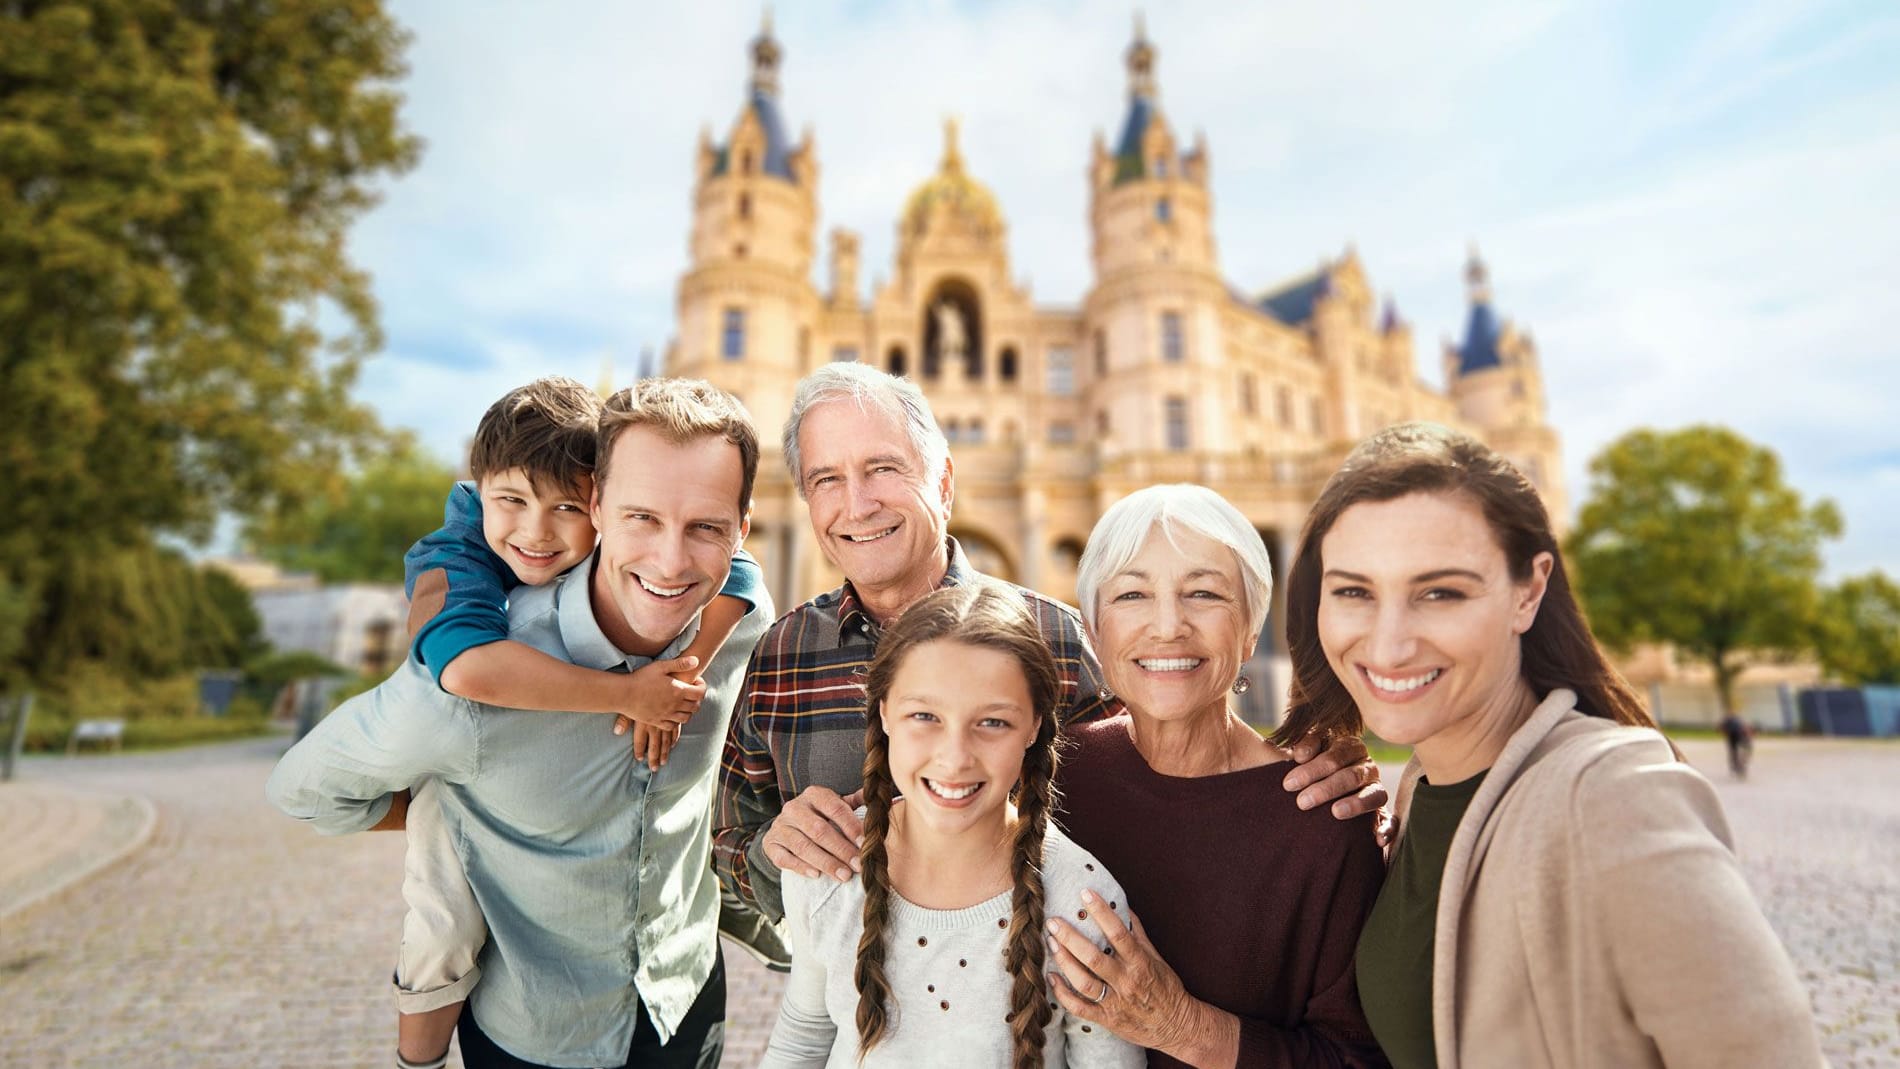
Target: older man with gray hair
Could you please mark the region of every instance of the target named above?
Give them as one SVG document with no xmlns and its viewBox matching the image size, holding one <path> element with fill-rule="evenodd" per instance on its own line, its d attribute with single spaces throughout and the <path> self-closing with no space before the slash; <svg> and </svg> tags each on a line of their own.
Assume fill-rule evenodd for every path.
<svg viewBox="0 0 1900 1069">
<path fill-rule="evenodd" d="M 772 920 L 781 918 L 780 871 L 848 880 L 858 868 L 859 821 L 847 796 L 861 788 L 865 719 L 861 677 L 885 628 L 929 591 L 978 577 L 948 528 L 954 497 L 954 463 L 927 400 L 915 384 L 860 363 L 833 363 L 800 381 L 784 431 L 783 452 L 822 553 L 846 576 L 842 586 L 813 598 L 773 624 L 754 651 L 723 757 L 715 819 L 714 866 L 724 886 Z M 1062 719 L 1071 725 L 1118 713 L 1074 609 L 1019 586 L 1063 672 Z M 1334 810 L 1342 819 L 1376 809 L 1386 800 L 1364 746 L 1355 740 L 1304 743 L 1297 754 L 1306 762 L 1286 778 L 1305 809 L 1339 798 Z"/>
</svg>

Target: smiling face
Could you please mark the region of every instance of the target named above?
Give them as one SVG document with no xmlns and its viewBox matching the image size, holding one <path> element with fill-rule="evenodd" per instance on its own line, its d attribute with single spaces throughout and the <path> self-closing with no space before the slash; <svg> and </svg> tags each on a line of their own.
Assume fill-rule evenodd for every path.
<svg viewBox="0 0 1900 1069">
<path fill-rule="evenodd" d="M 561 488 L 545 478 L 538 487 L 526 470 L 517 467 L 486 475 L 477 483 L 482 505 L 483 534 L 488 547 L 510 567 L 519 583 L 542 586 L 584 559 L 594 549 L 595 531 L 588 509 L 591 479 L 574 488 Z"/>
<path fill-rule="evenodd" d="M 1189 530 L 1175 530 L 1172 539 L 1157 527 L 1126 566 L 1103 581 L 1097 594 L 1095 623 L 1091 635 L 1110 687 L 1135 716 L 1177 722 L 1201 715 L 1224 716 L 1228 694 L 1255 643 L 1239 561 L 1226 545 Z"/>
<path fill-rule="evenodd" d="M 895 787 L 908 803 L 905 819 L 939 834 L 959 834 L 976 828 L 987 834 L 997 831 L 1005 817 L 1008 795 L 1022 772 L 1024 754 L 1036 737 L 1038 720 L 1027 679 L 1015 655 L 946 638 L 920 643 L 904 654 L 878 713 L 888 740 L 888 765 Z"/>
<path fill-rule="evenodd" d="M 1454 782 L 1487 767 L 1537 699 L 1520 673 L 1520 637 L 1533 622 L 1553 565 L 1548 552 L 1535 557 L 1526 581 L 1513 581 L 1505 555 L 1477 505 L 1459 494 L 1415 493 L 1388 501 L 1359 503 L 1343 511 L 1321 544 L 1322 571 L 1317 629 L 1328 663 L 1353 698 L 1371 731 L 1391 743 L 1413 746 L 1434 782 Z"/>
<path fill-rule="evenodd" d="M 948 462 L 940 478 L 931 480 L 898 415 L 876 406 L 841 400 L 823 403 L 807 412 L 799 432 L 802 486 L 808 504 L 813 531 L 823 554 L 851 581 L 861 597 L 874 598 L 885 592 L 904 592 L 914 599 L 938 585 L 946 565 L 945 546 L 953 480 Z"/>
<path fill-rule="evenodd" d="M 600 553 L 593 579 L 594 609 L 605 633 L 625 653 L 653 656 L 675 639 L 724 584 L 732 556 L 749 528 L 738 508 L 743 469 L 738 448 L 721 437 L 702 436 L 680 445 L 649 428 L 635 425 L 617 434 L 606 482 L 597 489 L 593 516 L 601 534 Z"/>
</svg>

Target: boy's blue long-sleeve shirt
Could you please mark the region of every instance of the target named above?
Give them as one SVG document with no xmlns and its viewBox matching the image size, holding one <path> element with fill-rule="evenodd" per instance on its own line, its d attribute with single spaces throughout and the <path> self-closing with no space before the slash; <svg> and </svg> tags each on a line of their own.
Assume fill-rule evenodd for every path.
<svg viewBox="0 0 1900 1069">
<path fill-rule="evenodd" d="M 442 672 L 455 657 L 476 646 L 509 639 L 508 594 L 519 583 L 509 566 L 488 547 L 483 531 L 482 505 L 475 482 L 460 481 L 451 490 L 445 504 L 443 527 L 419 540 L 405 555 L 405 592 L 413 599 L 418 577 L 440 569 L 446 581 L 443 606 L 413 637 L 412 645 L 417 657 L 440 685 Z M 719 594 L 746 602 L 748 615 L 759 605 L 763 574 L 755 559 L 742 548 L 733 558 L 730 573 Z"/>
</svg>

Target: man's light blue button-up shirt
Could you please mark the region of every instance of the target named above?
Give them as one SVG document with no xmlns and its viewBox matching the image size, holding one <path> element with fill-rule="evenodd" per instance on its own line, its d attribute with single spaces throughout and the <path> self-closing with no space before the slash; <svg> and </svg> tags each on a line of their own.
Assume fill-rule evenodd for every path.
<svg viewBox="0 0 1900 1069">
<path fill-rule="evenodd" d="M 750 651 L 775 615 L 763 590 L 759 610 L 746 615 L 704 673 L 708 692 L 666 765 L 656 774 L 632 759 L 626 740 L 611 734 L 612 718 L 596 714 L 518 711 L 470 702 L 445 692 L 413 656 L 385 683 L 342 704 L 284 756 L 266 788 L 274 805 L 328 835 L 367 830 L 386 815 L 392 793 L 430 775 L 440 777 L 443 815 L 490 929 L 471 1006 L 485 1033 L 519 1058 L 561 1067 L 621 1065 L 629 1049 L 640 999 L 664 1042 L 670 1038 L 710 974 L 716 955 L 717 888 L 707 866 L 713 774 Z M 595 562 L 592 556 L 552 585 L 516 590 L 510 605 L 510 637 L 558 658 L 595 669 L 638 668 L 652 659 L 625 655 L 609 641 L 594 618 L 589 582 Z M 697 631 L 696 622 L 659 656 L 675 657 Z"/>
</svg>

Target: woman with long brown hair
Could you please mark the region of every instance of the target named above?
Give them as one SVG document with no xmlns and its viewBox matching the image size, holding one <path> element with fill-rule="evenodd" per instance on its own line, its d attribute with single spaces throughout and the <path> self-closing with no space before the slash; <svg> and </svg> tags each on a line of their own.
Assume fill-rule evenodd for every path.
<svg viewBox="0 0 1900 1069">
<path fill-rule="evenodd" d="M 1374 733 L 1414 750 L 1398 792 L 1400 838 L 1389 875 L 1359 938 L 1356 968 L 1361 1002 L 1380 1045 L 1396 1067 L 1810 1066 L 1823 1064 L 1802 986 L 1741 876 L 1720 804 L 1708 782 L 1680 759 L 1598 648 L 1575 601 L 1544 507 L 1533 486 L 1507 461 L 1474 439 L 1433 424 L 1407 424 L 1377 433 L 1353 451 L 1310 510 L 1288 586 L 1288 637 L 1296 683 L 1282 739 L 1313 729 Z"/>
<path fill-rule="evenodd" d="M 1141 1051 L 1060 1011 L 1045 986 L 1044 904 L 1076 901 L 1087 890 L 1118 909 L 1123 892 L 1103 867 L 1052 823 L 1058 750 L 1058 668 L 1020 594 L 995 584 L 975 583 L 938 589 L 907 610 L 882 638 L 866 678 L 866 745 L 861 878 L 849 883 L 785 873 L 784 899 L 795 964 L 762 1066 L 1009 1066 L 1019 1069 L 1140 1066 Z M 1094 922 L 1079 919 L 1100 941 Z"/>
</svg>

